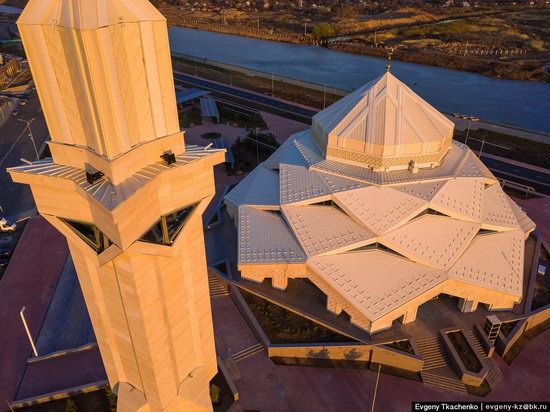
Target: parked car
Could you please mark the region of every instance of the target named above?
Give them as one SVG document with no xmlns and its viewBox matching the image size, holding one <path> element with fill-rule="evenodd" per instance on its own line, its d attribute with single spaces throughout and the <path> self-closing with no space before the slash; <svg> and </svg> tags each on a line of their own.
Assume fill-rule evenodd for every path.
<svg viewBox="0 0 550 412">
<path fill-rule="evenodd" d="M 28 100 L 24 99 L 25 100 L 21 100 L 20 105 L 22 106 L 26 106 L 28 102 Z"/>
<path fill-rule="evenodd" d="M 0 259 L 10 259 L 12 255 L 12 251 L 9 249 L 0 249 Z"/>
<path fill-rule="evenodd" d="M 0 259 L 0 270 L 2 270 L 6 269 L 9 263 L 10 262 L 6 259 Z"/>
<path fill-rule="evenodd" d="M 0 218 L 0 232 L 15 232 L 17 227 L 16 223 L 9 222 L 6 218 Z"/>
<path fill-rule="evenodd" d="M 472 122 L 476 122 L 480 121 L 480 119 L 476 117 L 472 116 L 471 115 L 470 119 Z"/>
<path fill-rule="evenodd" d="M 12 111 L 12 116 L 18 116 L 20 112 L 20 110 L 18 109 L 16 109 Z"/>
</svg>

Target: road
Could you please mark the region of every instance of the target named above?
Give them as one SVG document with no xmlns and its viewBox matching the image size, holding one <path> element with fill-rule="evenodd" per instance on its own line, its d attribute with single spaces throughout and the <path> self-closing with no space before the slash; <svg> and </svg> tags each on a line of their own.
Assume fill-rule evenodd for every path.
<svg viewBox="0 0 550 412">
<path fill-rule="evenodd" d="M 308 109 L 291 103 L 282 101 L 274 98 L 257 93 L 251 92 L 234 87 L 225 85 L 189 75 L 174 72 L 174 77 L 175 81 L 192 86 L 213 91 L 216 94 L 220 94 L 230 98 L 240 100 L 237 102 L 249 105 L 260 105 L 271 109 L 277 113 L 274 114 L 281 114 L 286 117 L 292 117 L 297 118 L 302 121 L 311 122 L 311 117 L 317 113 L 317 111 Z"/>
<path fill-rule="evenodd" d="M 37 149 L 41 148 L 48 136 L 48 131 L 36 92 L 33 92 L 26 106 L 21 106 L 19 115 L 8 117 L 0 129 L 0 206 L 3 210 L 2 216 L 12 216 L 31 209 L 35 206 L 30 189 L 26 185 L 14 184 L 5 169 L 22 164 L 20 159 L 35 160 L 36 156 L 32 142 L 28 135 L 27 125 L 17 119 L 29 120 L 35 118 L 31 126 Z"/>
<path fill-rule="evenodd" d="M 283 102 L 274 98 L 256 93 L 247 91 L 231 86 L 221 84 L 189 75 L 178 73 L 174 73 L 174 77 L 176 81 L 184 85 L 213 91 L 214 95 L 223 95 L 223 98 L 255 106 L 263 106 L 259 108 L 284 116 L 289 117 L 288 114 L 299 120 L 311 123 L 311 117 L 317 113 L 317 111 L 308 109 L 290 102 Z M 494 172 L 498 177 L 533 187 L 538 192 L 550 195 L 550 175 L 542 172 L 502 161 L 482 156 L 482 160 L 490 170 Z"/>
</svg>

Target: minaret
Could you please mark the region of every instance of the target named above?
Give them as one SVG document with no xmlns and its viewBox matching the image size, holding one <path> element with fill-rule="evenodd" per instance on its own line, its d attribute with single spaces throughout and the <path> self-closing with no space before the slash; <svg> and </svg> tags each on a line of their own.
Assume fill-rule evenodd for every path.
<svg viewBox="0 0 550 412">
<path fill-rule="evenodd" d="M 31 0 L 17 22 L 51 136 L 50 147 L 52 158 L 10 169 L 13 181 L 30 184 L 39 212 L 67 238 L 110 383 L 119 400 L 119 411 L 210 411 L 209 382 L 217 371 L 201 216 L 214 193 L 213 165 L 223 162 L 223 151 L 185 145 L 179 126 L 165 18 L 146 0 Z"/>
</svg>

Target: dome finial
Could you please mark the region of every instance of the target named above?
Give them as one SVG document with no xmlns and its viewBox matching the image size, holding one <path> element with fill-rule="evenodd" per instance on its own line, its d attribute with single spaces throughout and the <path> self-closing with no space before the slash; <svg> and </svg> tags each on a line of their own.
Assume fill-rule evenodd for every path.
<svg viewBox="0 0 550 412">
<path fill-rule="evenodd" d="M 386 72 L 388 72 L 389 74 L 391 67 L 391 63 L 392 57 L 394 50 L 393 46 L 389 51 L 388 54 L 388 60 L 386 66 Z"/>
</svg>

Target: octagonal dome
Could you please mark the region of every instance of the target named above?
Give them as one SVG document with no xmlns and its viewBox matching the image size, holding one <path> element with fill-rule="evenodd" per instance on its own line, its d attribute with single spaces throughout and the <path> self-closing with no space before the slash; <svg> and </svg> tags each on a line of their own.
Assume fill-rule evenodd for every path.
<svg viewBox="0 0 550 412">
<path fill-rule="evenodd" d="M 90 30 L 122 23 L 133 23 L 147 21 L 162 21 L 166 19 L 146 0 L 88 0 L 84 1 L 68 0 L 58 0 L 46 2 L 42 0 L 30 0 L 20 17 L 19 24 L 30 25 L 48 25 L 57 26 L 79 30 Z"/>
<path fill-rule="evenodd" d="M 376 171 L 385 171 L 405 169 L 417 170 L 423 168 L 438 166 L 451 146 L 454 124 L 417 95 L 408 87 L 389 72 L 385 74 L 348 95 L 313 117 L 312 130 L 312 137 L 327 159 L 370 168 Z"/>
</svg>

